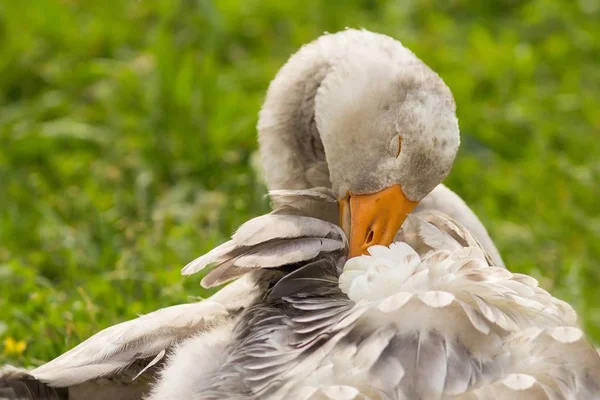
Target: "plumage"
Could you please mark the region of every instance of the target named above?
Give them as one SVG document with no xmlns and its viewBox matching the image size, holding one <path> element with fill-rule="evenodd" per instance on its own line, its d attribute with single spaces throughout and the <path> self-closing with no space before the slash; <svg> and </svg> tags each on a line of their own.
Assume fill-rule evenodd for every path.
<svg viewBox="0 0 600 400">
<path fill-rule="evenodd" d="M 251 275 L 247 275 L 210 298 L 201 302 L 172 306 L 108 328 L 91 337 L 68 352 L 32 371 L 20 371 L 30 379 L 44 382 L 51 386 L 67 387 L 68 398 L 92 400 L 111 398 L 117 400 L 121 399 L 140 398 L 149 391 L 149 384 L 155 373 L 163 364 L 165 352 L 189 337 L 222 325 L 238 314 L 240 310 L 249 305 L 261 293 L 260 286 Z M 0 371 L 0 382 L 8 382 L 18 380 L 15 375 L 4 371 Z M 30 399 L 54 399 L 46 395 L 38 394 Z"/>
<path fill-rule="evenodd" d="M 287 221 L 285 215 L 275 213 L 256 218 L 239 228 L 230 241 L 190 264 L 194 269 L 187 266 L 183 273 L 191 273 L 199 271 L 207 265 L 221 263 L 204 278 L 215 279 L 234 270 L 233 275 L 244 275 L 208 299 L 195 303 L 172 306 L 105 329 L 54 360 L 32 371 L 20 371 L 21 377 L 7 371 L 0 372 L 0 382 L 19 382 L 27 378 L 28 385 L 37 380 L 53 386 L 68 387 L 69 398 L 102 399 L 110 397 L 116 399 L 140 398 L 150 390 L 150 383 L 164 367 L 166 355 L 188 340 L 194 340 L 206 343 L 213 333 L 222 331 L 239 317 L 240 312 L 264 295 L 271 282 L 285 273 L 278 267 L 310 261 L 320 255 L 342 257 L 346 249 L 347 242 L 340 227 L 308 217 L 293 216 Z M 273 223 L 278 223 L 279 229 L 273 229 Z M 242 267 L 235 266 L 238 261 Z M 274 272 L 265 271 L 274 268 Z"/>
<path fill-rule="evenodd" d="M 334 238 L 339 240 L 343 238 L 343 234 L 339 228 L 329 223 L 318 219 L 307 217 L 300 217 L 290 218 L 286 215 L 270 214 L 262 217 L 256 218 L 242 225 L 232 237 L 233 242 L 243 243 L 245 246 L 254 245 L 268 240 L 309 237 Z"/>
<path fill-rule="evenodd" d="M 504 267 L 504 262 L 485 228 L 477 217 L 461 198 L 444 185 L 440 184 L 419 203 L 414 212 L 433 210 L 441 211 L 451 219 L 460 222 L 467 230 L 470 240 L 476 240 L 486 252 L 493 265 Z M 308 216 L 339 225 L 338 208 L 335 192 L 326 187 L 320 187 L 307 190 L 269 190 L 269 196 L 271 200 L 271 205 L 275 213 L 283 213 L 289 215 L 295 215 Z M 410 239 L 405 237 L 401 229 L 396 236 L 395 241 L 406 241 Z M 416 245 L 417 241 L 410 244 Z"/>
<path fill-rule="evenodd" d="M 214 371 L 208 385 L 201 390 L 201 399 L 223 399 L 235 392 L 241 398 L 311 398 L 337 392 L 342 387 L 351 398 L 432 399 L 479 399 L 526 396 L 534 393 L 544 399 L 563 398 L 591 399 L 600 394 L 597 387 L 600 359 L 577 327 L 574 310 L 538 287 L 536 280 L 526 280 L 501 268 L 490 266 L 482 251 L 467 251 L 450 235 L 443 235 L 445 248 L 458 248 L 420 255 L 404 243 L 393 244 L 390 248 L 376 247 L 370 256 L 357 257 L 346 262 L 337 285 L 334 277 L 339 268 L 332 262 L 323 260 L 309 264 L 283 277 L 265 299 L 244 311 L 235 329 L 223 363 Z M 417 231 L 436 236 L 448 227 L 448 217 L 435 213 L 414 216 Z M 577 344 L 581 352 L 560 350 L 558 345 L 571 346 Z M 299 283 L 312 277 L 311 287 L 304 287 Z M 255 354 L 270 353 L 269 363 Z M 423 223 L 439 232 L 418 229 Z M 451 227 L 464 235 L 463 228 L 456 224 Z M 571 363 L 582 363 L 576 368 L 564 369 Z M 515 283 L 529 288 L 515 290 Z"/>
<path fill-rule="evenodd" d="M 303 398 L 410 399 L 491 399 L 495 398 L 592 399 L 599 394 L 600 358 L 576 326 L 576 316 L 571 307 L 539 288 L 536 281 L 490 265 L 482 249 L 463 246 L 465 241 L 445 233 L 449 226 L 464 236 L 465 230 L 442 213 L 426 212 L 412 216 L 406 232 L 429 243 L 431 238 L 442 239 L 441 250 L 418 253 L 406 243 L 372 247 L 371 254 L 346 261 L 343 250 L 315 261 L 307 260 L 279 271 L 279 277 L 270 276 L 261 288 L 256 287 L 258 269 L 220 291 L 222 302 L 212 298 L 196 304 L 175 306 L 108 329 L 89 339 L 69 353 L 30 374 L 39 380 L 58 385 L 79 383 L 88 373 L 77 376 L 79 369 L 102 363 L 134 363 L 142 354 L 146 364 L 164 349 L 169 354 L 144 373 L 158 380 L 148 399 Z M 213 324 L 213 329 L 193 328 L 192 320 Z M 246 294 L 250 286 L 257 293 L 249 303 Z M 109 346 L 112 342 L 129 350 L 120 352 Z M 152 335 L 157 332 L 167 332 L 159 341 Z M 77 392 L 81 385 L 69 388 L 69 394 Z M 241 281 L 249 287 L 236 290 Z M 345 247 L 344 238 L 338 238 L 338 244 Z M 143 321 L 156 321 L 156 328 Z M 295 240 L 305 240 L 305 235 L 299 235 Z"/>
<path fill-rule="evenodd" d="M 189 263 L 182 271 L 185 276 L 199 272 L 209 265 L 216 267 L 202 279 L 202 285 L 206 287 L 216 286 L 236 278 L 254 268 L 275 268 L 313 259 L 322 254 L 344 251 L 346 247 L 346 239 L 340 228 L 330 223 L 310 217 L 286 215 L 282 213 L 289 208 L 285 205 L 269 214 L 252 219 L 240 227 L 229 242 L 217 247 L 207 254 Z"/>
</svg>

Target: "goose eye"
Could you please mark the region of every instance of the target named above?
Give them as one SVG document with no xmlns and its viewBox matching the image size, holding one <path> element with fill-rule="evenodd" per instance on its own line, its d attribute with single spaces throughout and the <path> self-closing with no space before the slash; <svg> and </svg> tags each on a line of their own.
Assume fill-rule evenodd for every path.
<svg viewBox="0 0 600 400">
<path fill-rule="evenodd" d="M 393 138 L 392 139 L 390 143 L 390 150 L 392 155 L 397 159 L 401 152 L 402 142 L 402 138 L 399 134 Z"/>
</svg>

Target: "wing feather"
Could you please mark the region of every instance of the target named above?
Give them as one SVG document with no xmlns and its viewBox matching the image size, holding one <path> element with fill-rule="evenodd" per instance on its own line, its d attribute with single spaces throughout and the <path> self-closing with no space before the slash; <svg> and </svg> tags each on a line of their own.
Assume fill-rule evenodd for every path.
<svg viewBox="0 0 600 400">
<path fill-rule="evenodd" d="M 316 237 L 325 238 L 334 238 L 341 241 L 343 236 L 340 228 L 332 224 L 322 220 L 310 217 L 269 214 L 252 219 L 241 226 L 232 237 L 232 242 L 240 246 L 251 246 L 277 239 L 304 238 Z"/>
<path fill-rule="evenodd" d="M 226 287 L 210 298 L 197 303 L 183 304 L 165 308 L 116 325 L 103 330 L 57 358 L 31 371 L 32 376 L 53 386 L 62 387 L 80 384 L 87 381 L 125 372 L 128 368 L 141 363 L 135 370 L 127 373 L 133 378 L 151 363 L 157 364 L 162 358 L 155 359 L 168 349 L 186 338 L 219 325 L 236 315 L 242 307 L 249 305 L 261 292 L 253 277 L 249 275 Z"/>
<path fill-rule="evenodd" d="M 323 254 L 337 254 L 341 257 L 347 247 L 347 241 L 342 230 L 337 226 L 325 221 L 309 217 L 271 213 L 266 215 L 255 218 L 247 222 L 239 228 L 230 241 L 216 248 L 188 264 L 181 272 L 185 275 L 190 275 L 200 271 L 209 266 L 213 268 L 202 280 L 202 285 L 207 288 L 219 285 L 242 275 L 254 269 L 271 269 L 310 261 Z"/>
<path fill-rule="evenodd" d="M 339 225 L 338 203 L 335 195 L 331 189 L 321 187 L 308 190 L 273 190 L 268 193 L 271 200 L 271 204 L 274 214 L 286 214 L 308 216 L 334 224 Z"/>
</svg>

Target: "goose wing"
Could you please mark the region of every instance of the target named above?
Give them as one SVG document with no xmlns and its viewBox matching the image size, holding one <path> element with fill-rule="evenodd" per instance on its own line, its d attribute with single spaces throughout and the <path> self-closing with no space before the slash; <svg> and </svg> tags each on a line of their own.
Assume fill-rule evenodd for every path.
<svg viewBox="0 0 600 400">
<path fill-rule="evenodd" d="M 201 302 L 171 306 L 110 327 L 99 332 L 66 353 L 32 371 L 31 375 L 40 380 L 49 383 L 53 386 L 65 387 L 108 376 L 118 373 L 132 379 L 146 369 L 160 362 L 169 348 L 192 335 L 211 329 L 236 315 L 240 309 L 251 303 L 258 294 L 259 290 L 249 276 L 233 285 L 226 287 L 215 295 Z"/>
<path fill-rule="evenodd" d="M 203 392 L 205 399 L 226 398 L 233 393 L 246 393 L 247 398 L 342 399 L 410 399 L 414 398 L 471 400 L 513 398 L 534 399 L 593 398 L 599 394 L 600 358 L 576 326 L 576 314 L 571 307 L 539 288 L 535 279 L 490 265 L 485 253 L 464 228 L 441 213 L 415 214 L 406 231 L 433 249 L 420 254 L 404 243 L 372 247 L 368 256 L 354 258 L 346 263 L 341 277 L 339 261 L 322 259 L 307 264 L 283 277 L 260 302 L 250 307 L 240 316 L 223 364 Z"/>
<path fill-rule="evenodd" d="M 167 307 L 126 322 L 121 323 L 101 331 L 62 355 L 38 368 L 28 371 L 7 367 L 0 369 L 0 398 L 14 400 L 46 400 L 81 399 L 90 400 L 111 398 L 115 400 L 140 399 L 148 393 L 152 381 L 168 350 L 191 336 L 211 330 L 235 318 L 241 310 L 253 302 L 263 290 L 250 274 L 238 280 L 204 301 Z"/>
<path fill-rule="evenodd" d="M 106 398 L 109 391 L 119 398 L 139 398 L 148 391 L 148 383 L 162 364 L 167 351 L 190 336 L 209 331 L 237 317 L 241 311 L 260 298 L 268 287 L 271 276 L 280 276 L 295 265 L 319 257 L 342 253 L 347 246 L 342 232 L 336 226 L 314 218 L 287 215 L 281 209 L 293 207 L 289 203 L 277 207 L 277 212 L 253 219 L 241 226 L 229 241 L 190 263 L 182 272 L 187 275 L 197 272 L 208 266 L 215 267 L 203 280 L 204 286 L 214 286 L 239 277 L 236 281 L 231 283 L 211 297 L 201 302 L 171 306 L 108 328 L 98 333 L 64 354 L 21 377 L 7 372 L 0 373 L 0 382 L 35 380 L 53 387 L 69 387 L 69 393 L 89 393 L 76 398 Z M 104 395 L 98 395 L 100 387 Z"/>
<path fill-rule="evenodd" d="M 181 272 L 185 275 L 190 275 L 198 272 L 207 267 L 214 268 L 202 279 L 202 286 L 207 287 L 216 286 L 236 278 L 253 270 L 275 270 L 288 265 L 298 264 L 315 259 L 319 256 L 336 255 L 340 256 L 347 248 L 346 239 L 341 229 L 335 225 L 319 219 L 297 215 L 290 215 L 277 212 L 255 218 L 242 225 L 232 237 L 230 241 L 218 247 L 187 265 Z"/>
<path fill-rule="evenodd" d="M 236 311 L 215 299 L 209 299 L 201 302 L 168 307 L 113 326 L 101 331 L 57 358 L 31 371 L 17 371 L 7 368 L 0 372 L 0 394 L 3 386 L 7 388 L 3 398 L 16 399 L 102 399 L 111 397 L 117 399 L 132 399 L 141 398 L 149 389 L 149 381 L 157 370 L 153 367 L 160 364 L 169 348 L 195 333 L 204 331 L 234 316 Z M 244 289 L 245 296 L 252 291 Z"/>
</svg>

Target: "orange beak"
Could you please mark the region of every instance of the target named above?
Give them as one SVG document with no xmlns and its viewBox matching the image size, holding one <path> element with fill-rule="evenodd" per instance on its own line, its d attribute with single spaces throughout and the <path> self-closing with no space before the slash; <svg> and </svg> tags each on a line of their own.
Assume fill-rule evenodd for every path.
<svg viewBox="0 0 600 400">
<path fill-rule="evenodd" d="M 391 244 L 400 227 L 410 213 L 418 203 L 407 199 L 400 185 L 395 185 L 373 194 L 354 195 L 349 193 L 347 197 L 339 200 L 340 223 L 349 239 L 349 258 L 367 253 L 368 247 L 378 244 L 387 246 Z"/>
</svg>

